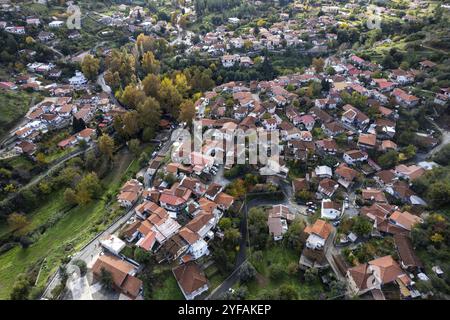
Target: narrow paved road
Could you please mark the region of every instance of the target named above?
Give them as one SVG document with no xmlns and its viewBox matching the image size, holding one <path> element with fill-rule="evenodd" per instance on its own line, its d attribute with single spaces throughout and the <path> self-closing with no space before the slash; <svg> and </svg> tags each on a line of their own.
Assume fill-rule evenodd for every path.
<svg viewBox="0 0 450 320">
<path fill-rule="evenodd" d="M 243 216 L 241 220 L 240 229 L 241 236 L 239 246 L 239 251 L 236 258 L 235 268 L 228 278 L 213 291 L 205 300 L 216 300 L 220 299 L 222 295 L 235 285 L 239 280 L 239 272 L 241 267 L 248 260 L 247 251 L 248 248 L 251 244 L 251 239 L 249 239 L 248 228 L 248 213 L 251 208 L 262 206 L 268 206 L 282 204 L 286 204 L 288 200 L 286 196 L 281 199 L 267 199 L 259 198 L 250 200 L 245 202 L 242 209 L 243 213 Z"/>
<path fill-rule="evenodd" d="M 69 263 L 69 265 L 73 263 L 74 260 L 80 259 L 85 261 L 89 265 L 96 256 L 102 251 L 100 241 L 104 237 L 114 233 L 130 219 L 134 215 L 134 211 L 135 207 L 139 204 L 140 200 L 138 200 L 133 206 L 126 211 L 124 215 L 119 218 L 105 230 L 100 233 L 78 252 L 74 255 Z M 41 298 L 51 298 L 51 293 L 54 288 L 60 283 L 61 279 L 57 272 L 47 285 L 47 286 Z M 161 149 L 160 154 L 164 154 L 169 151 L 172 144 L 172 142 L 170 138 Z"/>
<path fill-rule="evenodd" d="M 416 162 L 424 161 L 428 159 L 429 159 L 438 152 L 446 145 L 450 143 L 450 131 L 446 130 L 442 128 L 434 121 L 427 117 L 427 121 L 428 119 L 441 133 L 441 143 L 436 146 L 430 150 L 426 153 L 417 153 L 415 158 Z"/>
</svg>

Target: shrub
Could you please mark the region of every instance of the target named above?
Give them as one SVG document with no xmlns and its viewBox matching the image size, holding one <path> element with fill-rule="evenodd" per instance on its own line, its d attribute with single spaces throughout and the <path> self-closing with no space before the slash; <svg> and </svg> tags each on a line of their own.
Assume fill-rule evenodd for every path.
<svg viewBox="0 0 450 320">
<path fill-rule="evenodd" d="M 87 271 L 87 266 L 85 261 L 78 259 L 74 261 L 73 264 L 79 268 L 80 272 L 80 276 L 82 276 L 86 275 Z"/>
</svg>

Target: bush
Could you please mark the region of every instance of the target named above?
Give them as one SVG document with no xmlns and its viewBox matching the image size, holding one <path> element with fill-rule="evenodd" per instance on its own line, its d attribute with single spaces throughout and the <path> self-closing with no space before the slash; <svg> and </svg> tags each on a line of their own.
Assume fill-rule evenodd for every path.
<svg viewBox="0 0 450 320">
<path fill-rule="evenodd" d="M 445 166 L 449 165 L 450 163 L 450 144 L 446 144 L 434 157 L 433 160 L 439 164 Z"/>
<path fill-rule="evenodd" d="M 309 283 L 315 282 L 318 278 L 318 269 L 314 268 L 310 268 L 306 270 L 304 275 L 305 277 L 305 281 Z"/>
<path fill-rule="evenodd" d="M 240 281 L 243 283 L 245 283 L 249 282 L 255 278 L 257 273 L 256 269 L 254 268 L 252 264 L 248 263 L 245 263 L 241 268 L 239 274 Z"/>
<path fill-rule="evenodd" d="M 283 278 L 286 274 L 286 272 L 285 267 L 281 264 L 279 263 L 278 263 L 271 265 L 269 268 L 269 275 L 272 280 L 279 280 Z"/>
<path fill-rule="evenodd" d="M 27 300 L 31 289 L 31 284 L 28 278 L 25 274 L 19 274 L 14 284 L 12 291 L 10 295 L 11 300 Z"/>
<path fill-rule="evenodd" d="M 74 261 L 73 264 L 79 268 L 80 272 L 80 276 L 85 276 L 87 272 L 87 266 L 85 261 L 78 259 Z"/>
<path fill-rule="evenodd" d="M 298 272 L 298 264 L 296 262 L 292 262 L 288 264 L 287 269 L 288 274 L 292 276 L 297 274 Z"/>
</svg>

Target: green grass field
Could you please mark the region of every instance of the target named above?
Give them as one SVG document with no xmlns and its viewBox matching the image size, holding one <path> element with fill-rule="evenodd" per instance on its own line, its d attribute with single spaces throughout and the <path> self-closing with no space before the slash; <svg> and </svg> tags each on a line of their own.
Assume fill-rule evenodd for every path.
<svg viewBox="0 0 450 320">
<path fill-rule="evenodd" d="M 37 286 L 44 286 L 50 276 L 56 271 L 62 259 L 78 250 L 96 234 L 105 228 L 115 218 L 106 216 L 109 211 L 109 204 L 105 197 L 101 198 L 84 207 L 76 207 L 65 214 L 32 245 L 27 250 L 18 246 L 0 256 L 0 300 L 9 298 L 10 291 L 18 274 L 25 272 L 33 265 L 45 258 Z M 66 208 L 63 197 L 63 192 L 61 191 L 45 204 L 30 215 L 30 224 L 25 231 L 34 230 Z M 107 186 L 104 195 L 111 193 L 115 194 L 121 186 L 122 178 L 129 170 L 133 157 L 126 152 L 116 160 L 115 165 L 111 172 L 102 182 Z"/>
<path fill-rule="evenodd" d="M 274 280 L 270 278 L 270 273 L 269 266 L 275 264 L 280 264 L 287 267 L 290 263 L 294 263 L 298 264 L 300 256 L 300 252 L 298 253 L 288 250 L 281 246 L 276 245 L 263 251 L 263 259 L 256 261 L 251 261 L 258 273 L 257 279 L 251 282 L 247 285 L 249 295 L 247 299 L 252 300 L 257 299 L 258 294 L 263 290 L 272 291 L 277 289 L 284 284 L 288 284 L 295 287 L 301 300 L 316 299 L 319 294 L 323 291 L 321 283 L 319 282 L 311 284 L 302 282 L 299 277 L 286 274 L 282 279 Z"/>
<path fill-rule="evenodd" d="M 154 292 L 153 297 L 154 300 L 184 300 L 184 297 L 181 291 L 178 286 L 177 282 L 171 271 L 167 271 L 166 273 L 162 275 L 164 277 L 164 281 L 163 281 L 161 286 Z"/>
<path fill-rule="evenodd" d="M 31 100 L 35 97 L 35 103 L 39 102 L 38 97 L 39 99 L 39 94 L 30 94 L 23 91 L 19 92 L 0 90 L 0 137 L 6 133 L 11 127 L 25 115 L 29 108 Z"/>
</svg>

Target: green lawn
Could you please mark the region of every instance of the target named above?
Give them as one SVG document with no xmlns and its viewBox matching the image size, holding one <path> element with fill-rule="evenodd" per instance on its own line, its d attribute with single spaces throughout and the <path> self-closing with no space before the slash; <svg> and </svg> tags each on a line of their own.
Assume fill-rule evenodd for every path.
<svg viewBox="0 0 450 320">
<path fill-rule="evenodd" d="M 30 222 L 26 227 L 21 230 L 20 234 L 25 234 L 31 231 L 36 229 L 40 226 L 47 222 L 50 218 L 54 216 L 56 213 L 64 211 L 67 207 L 65 203 L 62 190 L 60 192 L 53 194 L 55 195 L 40 208 L 35 210 L 29 214 L 27 216 Z"/>
<path fill-rule="evenodd" d="M 38 285 L 44 285 L 50 276 L 57 270 L 62 258 L 74 253 L 90 240 L 96 234 L 105 228 L 115 218 L 108 216 L 109 203 L 104 197 L 84 207 L 76 207 L 65 214 L 32 245 L 25 250 L 18 246 L 0 256 L 0 299 L 7 299 L 11 289 L 18 274 L 25 272 L 32 266 L 46 257 L 39 280 Z M 53 217 L 65 207 L 62 190 L 54 198 L 30 215 L 30 224 L 26 231 L 32 231 Z M 103 181 L 107 187 L 104 194 L 117 192 L 121 185 L 121 179 L 128 169 L 133 157 L 126 153 L 116 160 L 115 167 Z"/>
<path fill-rule="evenodd" d="M 35 103 L 38 103 L 39 94 L 31 94 L 23 91 L 19 92 L 11 91 L 0 90 L 0 137 L 4 134 L 18 121 L 25 115 L 29 108 L 31 100 L 35 97 L 36 99 Z"/>
<path fill-rule="evenodd" d="M 62 149 L 58 149 L 50 154 L 45 156 L 45 159 L 47 163 L 51 163 L 73 152 L 78 148 L 76 147 L 69 147 L 71 148 Z"/>
<path fill-rule="evenodd" d="M 152 298 L 155 300 L 184 300 L 184 296 L 179 288 L 176 280 L 171 271 L 167 271 L 161 276 L 164 276 L 164 280 L 161 285 L 155 291 Z"/>
<path fill-rule="evenodd" d="M 276 280 L 272 280 L 270 277 L 269 266 L 273 264 L 279 263 L 287 268 L 290 263 L 299 263 L 300 254 L 286 249 L 280 245 L 274 245 L 273 247 L 266 249 L 263 253 L 263 259 L 256 261 L 252 261 L 252 263 L 258 272 L 257 279 L 247 285 L 248 291 L 248 300 L 253 300 L 258 298 L 258 294 L 263 290 L 271 291 L 278 289 L 281 285 L 286 284 L 292 285 L 296 288 L 301 300 L 317 299 L 318 295 L 323 291 L 322 284 L 318 281 L 312 284 L 306 283 L 301 281 L 298 275 L 293 276 L 286 273 L 286 274 L 282 279 Z"/>
</svg>

